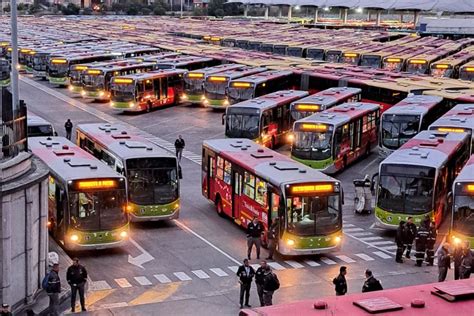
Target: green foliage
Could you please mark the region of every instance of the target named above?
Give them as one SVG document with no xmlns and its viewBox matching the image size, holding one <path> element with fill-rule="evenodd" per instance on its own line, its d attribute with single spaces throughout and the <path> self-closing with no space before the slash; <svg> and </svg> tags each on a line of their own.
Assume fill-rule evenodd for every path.
<svg viewBox="0 0 474 316">
<path fill-rule="evenodd" d="M 74 4 L 73 3 L 69 3 L 65 8 L 64 5 L 61 9 L 61 12 L 65 15 L 78 15 L 80 10 L 80 8 Z"/>
<path fill-rule="evenodd" d="M 82 12 L 83 15 L 92 15 L 93 11 L 91 8 L 87 7 L 88 8 L 84 8 Z"/>
<path fill-rule="evenodd" d="M 33 5 L 31 5 L 28 10 L 30 14 L 34 14 L 40 11 L 41 9 L 41 7 L 39 5 L 35 4 Z"/>
<path fill-rule="evenodd" d="M 226 5 L 226 0 L 210 0 L 208 7 L 208 15 L 211 16 L 221 17 L 226 16 L 238 15 L 242 15 L 243 13 L 243 9 L 236 3 L 227 3 Z"/>
<path fill-rule="evenodd" d="M 208 12 L 206 8 L 199 7 L 195 7 L 197 8 L 194 8 L 193 13 L 194 16 L 207 16 L 208 14 Z"/>
<path fill-rule="evenodd" d="M 164 7 L 160 4 L 156 5 L 155 6 L 153 9 L 153 14 L 156 15 L 164 15 L 166 14 L 166 10 L 165 7 Z"/>
</svg>

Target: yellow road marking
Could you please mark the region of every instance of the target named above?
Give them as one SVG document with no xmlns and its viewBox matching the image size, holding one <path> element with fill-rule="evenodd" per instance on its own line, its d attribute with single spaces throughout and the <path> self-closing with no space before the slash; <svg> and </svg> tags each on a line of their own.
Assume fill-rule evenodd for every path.
<svg viewBox="0 0 474 316">
<path fill-rule="evenodd" d="M 101 300 L 110 295 L 117 290 L 115 289 L 108 289 L 106 290 L 90 291 L 87 293 L 86 302 L 86 306 L 90 306 Z M 78 310 L 77 307 L 79 305 L 76 305 L 76 310 Z"/>
<path fill-rule="evenodd" d="M 180 282 L 175 282 L 165 285 L 160 285 L 156 286 L 152 289 L 145 292 L 128 303 L 130 305 L 139 305 L 155 303 L 164 301 L 171 296 L 177 291 L 180 286 Z"/>
</svg>

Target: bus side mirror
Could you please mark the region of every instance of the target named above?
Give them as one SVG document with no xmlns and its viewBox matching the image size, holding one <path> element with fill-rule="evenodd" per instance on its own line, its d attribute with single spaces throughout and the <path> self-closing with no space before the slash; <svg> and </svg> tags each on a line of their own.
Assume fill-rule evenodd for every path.
<svg viewBox="0 0 474 316">
<path fill-rule="evenodd" d="M 447 205 L 450 206 L 452 205 L 453 199 L 453 195 L 452 191 L 449 191 L 447 195 Z"/>
<path fill-rule="evenodd" d="M 371 184 L 370 189 L 372 194 L 375 194 L 375 190 L 377 185 L 379 184 L 377 183 L 378 175 L 380 174 L 376 173 L 372 176 L 371 180 Z"/>
<path fill-rule="evenodd" d="M 225 122 L 226 114 L 223 114 L 222 116 L 222 120 L 221 124 L 224 125 L 225 125 Z"/>
</svg>

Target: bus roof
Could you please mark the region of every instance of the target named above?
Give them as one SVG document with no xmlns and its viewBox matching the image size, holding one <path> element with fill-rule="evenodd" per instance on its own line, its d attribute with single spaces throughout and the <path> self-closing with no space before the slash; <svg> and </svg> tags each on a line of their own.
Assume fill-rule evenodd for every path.
<svg viewBox="0 0 474 316">
<path fill-rule="evenodd" d="M 226 70 L 226 71 L 215 74 L 215 76 L 210 76 L 205 79 L 212 80 L 213 77 L 222 77 L 226 79 L 227 80 L 231 80 L 237 78 L 244 77 L 253 74 L 265 71 L 268 69 L 261 67 L 246 66 L 244 67 L 232 70 Z"/>
<path fill-rule="evenodd" d="M 266 82 L 266 81 L 278 78 L 285 77 L 292 75 L 292 71 L 278 70 L 270 70 L 259 73 L 250 75 L 250 76 L 243 77 L 233 80 L 232 79 L 230 84 L 238 82 L 247 83 L 252 83 L 255 85 Z"/>
<path fill-rule="evenodd" d="M 469 182 L 474 183 L 474 155 L 472 155 L 465 165 L 456 178 L 454 183 L 459 182 Z"/>
<path fill-rule="evenodd" d="M 292 105 L 303 104 L 315 104 L 325 106 L 334 104 L 344 99 L 352 96 L 361 93 L 361 89 L 357 88 L 345 87 L 334 87 L 321 91 L 317 93 L 298 100 L 293 102 Z"/>
<path fill-rule="evenodd" d="M 462 64 L 466 62 L 468 62 L 474 59 L 474 46 L 470 46 L 456 53 L 438 61 L 434 62 L 431 66 L 431 68 L 440 69 L 445 69 L 445 67 L 449 67 L 453 68 Z"/>
<path fill-rule="evenodd" d="M 109 72 L 119 71 L 123 70 L 132 69 L 139 67 L 144 67 L 148 66 L 152 67 L 156 64 L 152 62 L 141 62 L 125 61 L 122 63 L 115 63 L 89 67 L 86 71 L 87 74 L 93 74 L 94 71 Z"/>
<path fill-rule="evenodd" d="M 471 294 L 474 286 L 474 279 L 449 281 L 441 283 L 425 284 L 372 292 L 351 294 L 343 296 L 331 296 L 264 307 L 242 310 L 240 316 L 284 316 L 288 315 L 309 316 L 320 316 L 324 315 L 339 316 L 365 316 L 370 315 L 393 316 L 403 316 L 426 315 L 434 316 L 457 315 L 465 315 L 472 314 L 473 299 Z M 377 311 L 369 312 L 360 307 L 360 303 L 373 306 Z M 423 308 L 412 307 L 415 300 L 419 300 L 425 304 Z M 456 297 L 451 301 L 444 298 L 440 294 Z M 327 307 L 319 310 L 315 308 L 315 304 L 322 305 L 327 305 Z M 463 295 L 467 299 L 460 299 Z"/>
<path fill-rule="evenodd" d="M 191 77 L 188 75 L 193 74 L 200 74 L 204 76 L 202 77 L 206 77 L 207 75 L 214 74 L 227 71 L 230 70 L 238 69 L 246 66 L 242 64 L 223 64 L 221 65 L 214 66 L 212 67 L 208 67 L 196 70 L 194 70 L 187 72 L 186 77 Z"/>
<path fill-rule="evenodd" d="M 186 71 L 187 70 L 179 69 L 162 69 L 160 70 L 156 70 L 144 73 L 131 74 L 122 76 L 113 77 L 112 81 L 116 83 L 117 79 L 129 79 L 137 81 L 137 80 L 154 79 L 154 78 L 170 76 L 175 75 L 183 75 Z"/>
<path fill-rule="evenodd" d="M 458 104 L 430 125 L 428 129 L 431 130 L 436 130 L 454 132 L 462 132 L 465 130 L 469 130 L 474 131 L 474 104 Z"/>
<path fill-rule="evenodd" d="M 281 188 L 284 185 L 296 183 L 321 182 L 337 182 L 339 181 L 318 171 L 293 160 L 288 157 L 271 150 L 248 139 L 215 139 L 213 140 L 207 140 L 203 142 L 203 146 L 211 149 L 231 162 L 236 162 L 270 183 Z"/>
<path fill-rule="evenodd" d="M 396 114 L 401 115 L 410 115 L 425 114 L 432 109 L 444 100 L 440 96 L 420 95 L 414 95 L 408 97 L 391 107 L 382 114 L 385 115 L 392 115 Z"/>
<path fill-rule="evenodd" d="M 66 181 L 90 178 L 108 178 L 113 177 L 118 178 L 124 178 L 109 167 L 76 145 L 65 138 L 61 137 L 32 137 L 28 139 L 28 147 L 35 155 L 48 165 L 51 172 L 56 176 Z"/>
<path fill-rule="evenodd" d="M 99 144 L 116 155 L 123 159 L 162 157 L 168 157 L 172 158 L 176 157 L 167 151 L 161 148 L 142 137 L 128 133 L 126 127 L 119 124 L 90 123 L 92 124 L 78 124 L 77 129 L 95 140 Z"/>
<path fill-rule="evenodd" d="M 455 102 L 462 103 L 474 103 L 474 88 L 470 88 L 472 89 L 449 89 L 433 90 L 429 90 L 423 91 L 423 94 L 428 95 L 433 95 L 440 96 L 447 100 L 451 100 Z M 446 78 L 441 78 L 444 79 Z"/>
<path fill-rule="evenodd" d="M 389 164 L 412 165 L 424 166 L 438 168 L 442 166 L 447 161 L 449 157 L 457 153 L 467 138 L 467 133 L 451 133 L 432 131 L 422 131 L 408 141 L 384 160 L 380 164 Z"/>
<path fill-rule="evenodd" d="M 339 126 L 345 124 L 351 120 L 352 118 L 357 117 L 366 113 L 374 111 L 380 108 L 380 106 L 376 104 L 370 103 L 355 102 L 353 103 L 345 103 L 338 105 L 326 110 L 321 112 L 317 112 L 307 117 L 301 119 L 295 122 L 295 127 L 297 124 L 312 123 L 320 123 L 330 125 Z"/>
<path fill-rule="evenodd" d="M 290 103 L 296 100 L 304 97 L 308 95 L 308 92 L 299 90 L 281 90 L 252 99 L 243 101 L 235 104 L 228 107 L 228 111 L 232 111 L 240 109 L 256 109 L 258 113 L 267 109 L 272 108 L 282 103 Z"/>
</svg>

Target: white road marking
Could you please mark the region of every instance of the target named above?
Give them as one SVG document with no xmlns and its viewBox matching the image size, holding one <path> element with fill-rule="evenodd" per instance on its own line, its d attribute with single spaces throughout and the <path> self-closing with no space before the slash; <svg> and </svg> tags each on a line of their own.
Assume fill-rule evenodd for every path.
<svg viewBox="0 0 474 316">
<path fill-rule="evenodd" d="M 178 220 L 174 220 L 175 223 L 181 228 L 189 232 L 195 236 L 200 239 L 207 244 L 232 261 L 237 264 L 240 265 L 240 262 L 219 248 L 206 239 Z"/>
<path fill-rule="evenodd" d="M 237 273 L 238 269 L 238 266 L 230 266 L 228 267 L 232 272 Z"/>
<path fill-rule="evenodd" d="M 273 269 L 278 270 L 285 270 L 286 268 L 278 263 L 276 262 L 268 262 L 268 266 L 269 264 Z"/>
<path fill-rule="evenodd" d="M 376 155 L 374 160 L 373 160 L 367 164 L 366 164 L 364 168 L 361 169 L 361 172 L 363 172 L 369 168 L 372 164 L 378 161 L 378 156 Z"/>
<path fill-rule="evenodd" d="M 112 289 L 112 288 L 107 282 L 102 280 L 103 281 L 91 281 L 89 284 L 89 291 L 93 291 L 106 290 Z"/>
<path fill-rule="evenodd" d="M 132 286 L 128 281 L 128 280 L 124 278 L 120 278 L 118 279 L 114 279 L 114 280 L 120 287 L 125 288 L 132 287 Z"/>
<path fill-rule="evenodd" d="M 312 260 L 305 260 L 304 262 L 309 265 L 309 266 L 314 267 L 320 266 L 320 264 Z"/>
<path fill-rule="evenodd" d="M 291 260 L 288 260 L 284 262 L 296 269 L 299 269 L 304 267 L 303 265 L 295 261 Z"/>
<path fill-rule="evenodd" d="M 336 257 L 341 260 L 347 263 L 352 263 L 356 262 L 356 261 L 349 257 L 345 255 L 337 255 Z"/>
<path fill-rule="evenodd" d="M 362 241 L 368 241 L 366 242 L 376 240 L 381 240 L 384 238 L 377 236 L 373 236 L 375 237 L 364 237 L 359 239 Z"/>
<path fill-rule="evenodd" d="M 394 250 L 398 249 L 397 248 L 397 247 L 395 244 L 394 246 L 383 247 L 381 248 L 387 251 Z"/>
<path fill-rule="evenodd" d="M 130 243 L 134 245 L 141 253 L 140 255 L 136 257 L 132 257 L 130 254 L 128 257 L 128 262 L 143 269 L 145 269 L 142 265 L 150 261 L 154 260 L 154 257 L 149 253 L 142 247 L 133 239 L 129 238 Z"/>
<path fill-rule="evenodd" d="M 350 228 L 348 227 L 355 227 L 355 225 L 347 223 L 348 224 L 343 224 L 344 229 L 346 227 Z"/>
<path fill-rule="evenodd" d="M 375 222 L 368 228 L 371 229 L 375 228 Z"/>
<path fill-rule="evenodd" d="M 127 307 L 128 305 L 128 303 L 126 302 L 119 302 L 115 303 L 112 303 L 100 305 L 100 309 L 108 309 L 122 307 Z"/>
<path fill-rule="evenodd" d="M 137 276 L 139 277 L 134 277 L 134 278 L 139 284 L 144 286 L 148 285 L 152 285 L 152 283 L 144 276 Z"/>
<path fill-rule="evenodd" d="M 219 268 L 211 268 L 210 271 L 211 271 L 215 274 L 220 277 L 224 277 L 229 275 L 226 272 Z"/>
<path fill-rule="evenodd" d="M 365 254 L 361 253 L 357 254 L 354 255 L 366 261 L 371 261 L 375 260 L 375 259 Z"/>
<path fill-rule="evenodd" d="M 393 258 L 389 255 L 388 255 L 385 253 L 381 251 L 377 251 L 372 253 L 382 258 L 382 259 L 386 259 Z"/>
<path fill-rule="evenodd" d="M 378 245 L 376 246 L 383 245 L 393 245 L 394 243 L 393 241 L 389 241 L 385 240 L 386 241 L 375 241 L 370 243 L 373 245 Z"/>
<path fill-rule="evenodd" d="M 170 283 L 172 282 L 166 275 L 162 274 L 157 274 L 153 276 L 161 283 Z"/>
<path fill-rule="evenodd" d="M 350 233 L 354 236 L 359 237 L 367 236 L 371 236 L 374 234 L 371 232 L 358 232 L 354 233 Z"/>
<path fill-rule="evenodd" d="M 173 274 L 179 279 L 182 281 L 190 281 L 193 279 L 186 274 L 187 273 L 181 272 L 174 272 Z"/>
<path fill-rule="evenodd" d="M 343 228 L 343 231 L 346 232 L 350 233 L 355 232 L 361 232 L 365 230 L 363 228 L 355 227 L 353 228 L 346 228 L 348 229 Z"/>
<path fill-rule="evenodd" d="M 256 271 L 260 266 L 260 264 L 251 264 L 252 268 Z"/>
<path fill-rule="evenodd" d="M 207 279 L 211 277 L 208 274 L 202 270 L 195 270 L 191 272 L 196 275 L 199 279 Z"/>
<path fill-rule="evenodd" d="M 326 264 L 331 265 L 337 264 L 336 263 L 336 262 L 326 257 L 321 257 L 320 260 Z"/>
</svg>

